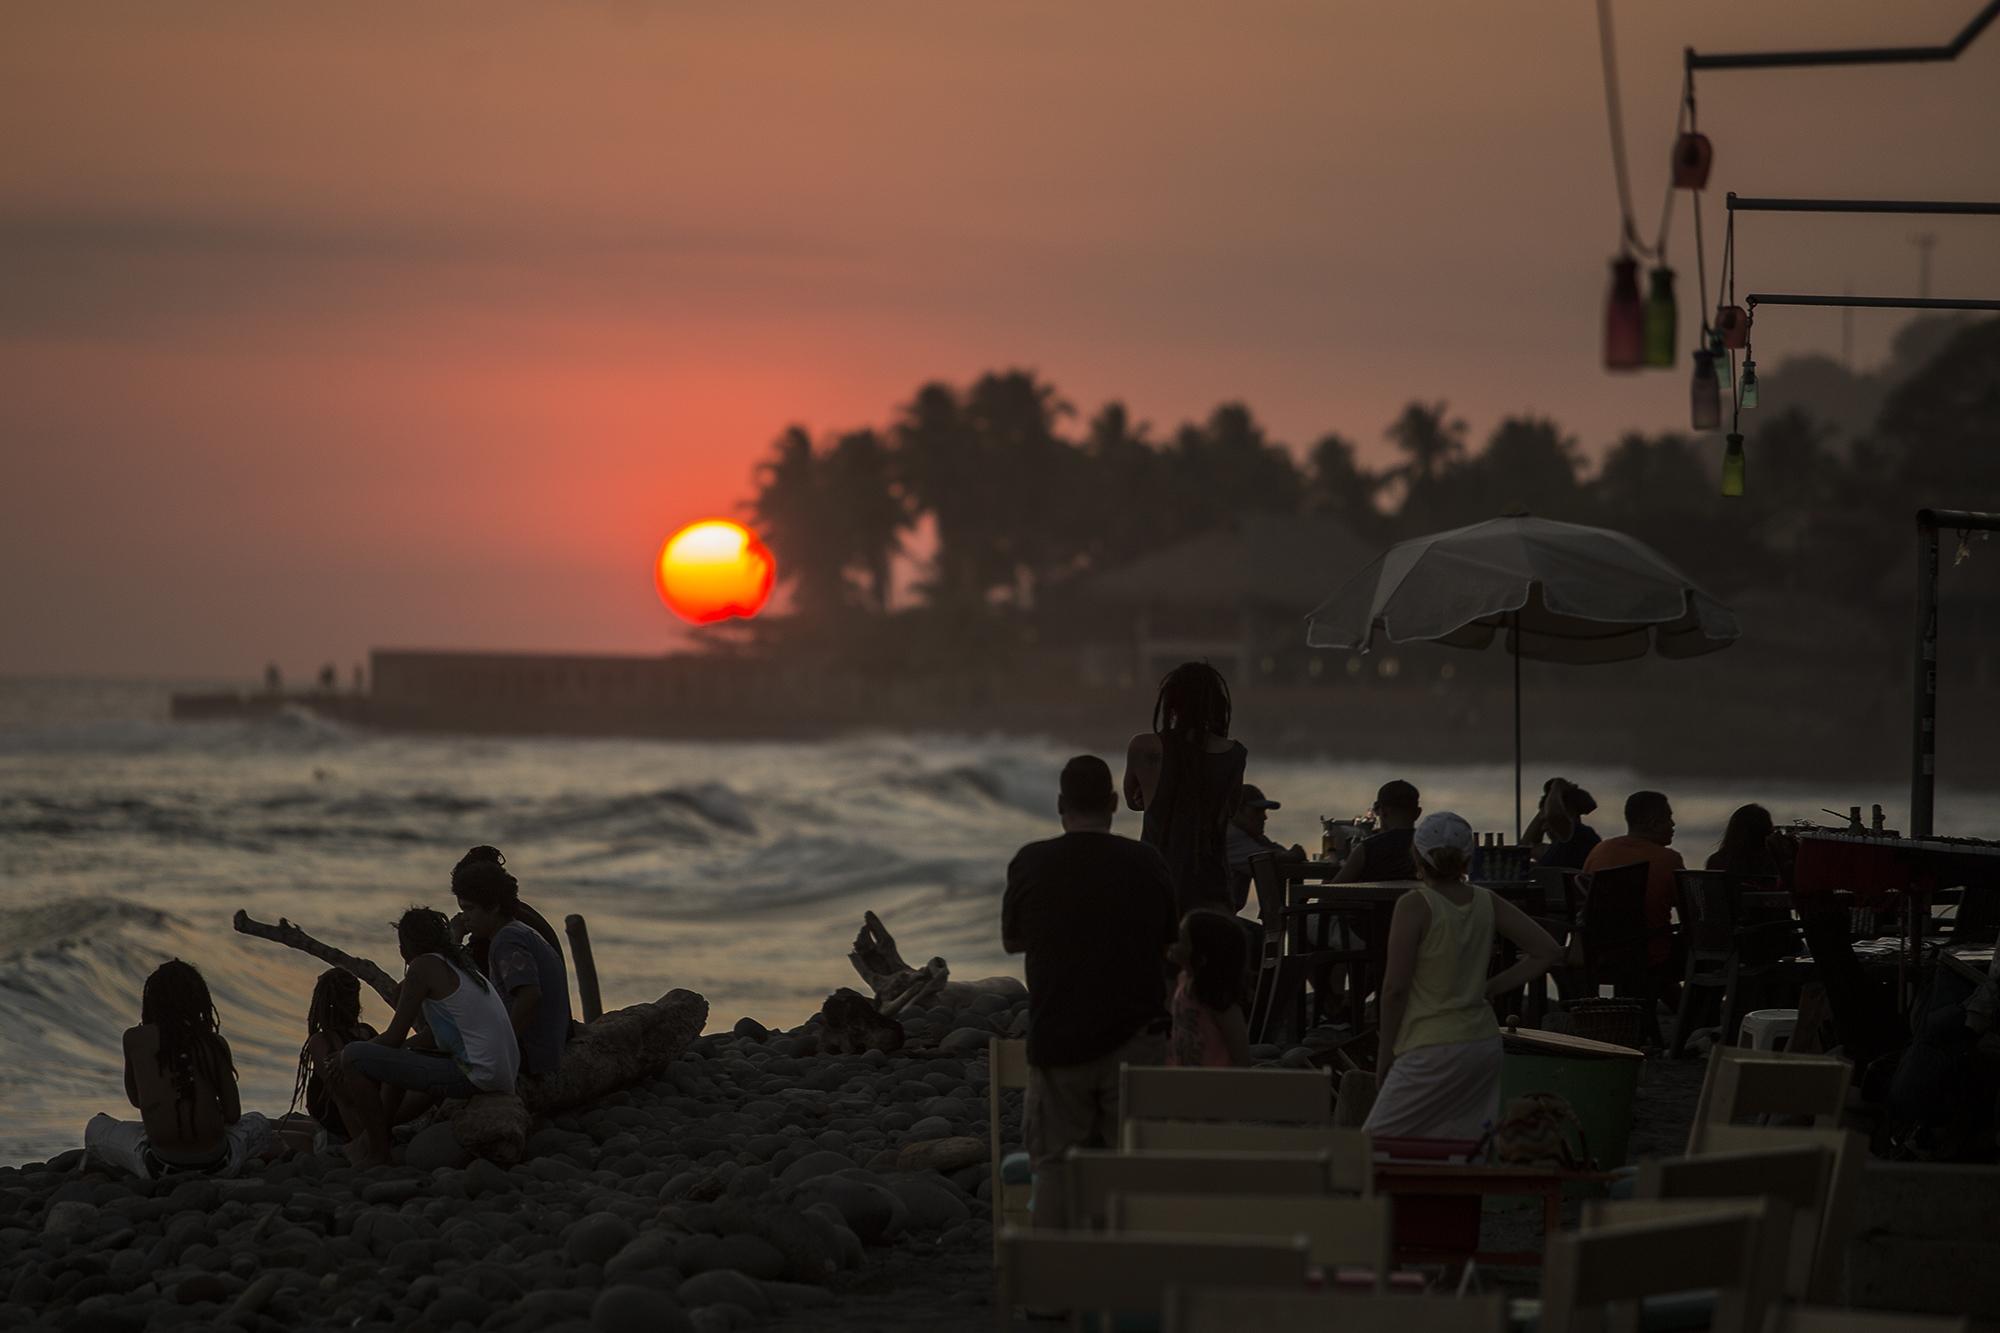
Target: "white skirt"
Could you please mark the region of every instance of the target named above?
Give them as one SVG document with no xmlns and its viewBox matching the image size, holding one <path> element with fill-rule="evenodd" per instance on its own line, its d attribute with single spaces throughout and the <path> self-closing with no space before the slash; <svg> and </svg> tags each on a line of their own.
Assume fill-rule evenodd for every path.
<svg viewBox="0 0 2000 1333">
<path fill-rule="evenodd" d="M 1467 1042 L 1417 1047 L 1396 1057 L 1386 1083 L 1380 1088 L 1363 1128 L 1376 1136 L 1474 1140 L 1484 1137 L 1497 1118 L 1503 1055 L 1503 1041 L 1497 1034 Z"/>
</svg>

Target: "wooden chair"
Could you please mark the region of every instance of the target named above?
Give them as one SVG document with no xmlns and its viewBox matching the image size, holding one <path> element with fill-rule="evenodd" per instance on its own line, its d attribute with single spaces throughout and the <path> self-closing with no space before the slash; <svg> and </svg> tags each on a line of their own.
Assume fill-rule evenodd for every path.
<svg viewBox="0 0 2000 1333">
<path fill-rule="evenodd" d="M 1499 1295 L 1462 1299 L 1441 1296 L 1314 1293 L 1185 1285 L 1170 1289 L 1162 1324 L 1163 1333 L 1241 1333 L 1248 1328 L 1265 1333 L 1502 1333 L 1509 1328 L 1506 1299 Z"/>
<path fill-rule="evenodd" d="M 1126 1120 L 1120 1146 L 1124 1152 L 1155 1152 L 1327 1154 L 1329 1161 L 1329 1187 L 1339 1193 L 1363 1195 L 1373 1194 L 1374 1162 L 1371 1137 L 1360 1130 L 1323 1125 L 1281 1125 L 1169 1120 Z"/>
<path fill-rule="evenodd" d="M 1697 1216 L 1618 1224 L 1592 1230 L 1563 1233 L 1548 1240 L 1539 1328 L 1545 1333 L 1593 1333 L 1605 1327 L 1612 1307 L 1620 1307 L 1622 1327 L 1636 1324 L 1636 1305 L 1647 1298 L 1701 1290 L 1715 1292 L 1709 1327 L 1716 1333 L 1754 1333 L 1759 1289 L 1755 1269 L 1761 1251 L 1764 1202 L 1729 1205 Z"/>
<path fill-rule="evenodd" d="M 1358 1007 L 1361 1001 L 1359 973 L 1353 970 L 1366 962 L 1368 955 L 1366 948 L 1340 948 L 1329 945 L 1287 954 L 1284 944 L 1290 906 L 1289 889 L 1291 882 L 1273 852 L 1261 852 L 1247 859 L 1259 900 L 1260 917 L 1265 928 L 1265 957 L 1254 996 L 1249 1028 L 1252 1043 L 1266 1042 L 1283 1032 L 1302 1036 L 1306 1023 L 1305 997 L 1307 984 L 1326 985 L 1334 967 L 1348 966 L 1350 1003 Z M 1345 919 L 1349 914 L 1333 907 L 1314 909 L 1314 915 L 1329 923 Z M 1293 1013 L 1293 1023 L 1286 1023 L 1287 1012 Z"/>
<path fill-rule="evenodd" d="M 1795 1230 L 1795 1213 L 1788 1203 L 1769 1197 L 1677 1199 L 1593 1199 L 1584 1201 L 1581 1221 L 1585 1232 L 1616 1226 L 1706 1218 L 1720 1214 L 1739 1214 L 1758 1219 L 1757 1248 L 1746 1277 L 1746 1316 L 1752 1329 L 1761 1330 L 1768 1313 L 1786 1298 L 1787 1260 Z M 1667 1314 L 1708 1314 L 1710 1298 L 1705 1291 L 1690 1288 L 1681 1294 L 1647 1300 L 1648 1314 L 1665 1322 L 1678 1322 Z"/>
<path fill-rule="evenodd" d="M 1264 1194 L 1282 1196 L 1334 1194 L 1331 1153 L 1187 1152 L 1120 1153 L 1096 1150 L 1072 1149 L 1065 1159 L 1068 1225 L 1071 1230 L 1101 1230 L 1108 1222 L 1111 1198 L 1118 1194 Z"/>
<path fill-rule="evenodd" d="M 1972 1333 L 1974 1326 L 1970 1317 L 1958 1317 L 1802 1307 L 1794 1307 L 1773 1314 L 1766 1333 Z"/>
<path fill-rule="evenodd" d="M 1734 1041 L 1744 1007 L 1743 994 L 1745 987 L 1795 967 L 1800 936 L 1789 915 L 1787 894 L 1760 891 L 1775 884 L 1720 872 L 1682 871 L 1675 875 L 1686 949 L 1682 990 L 1669 1047 L 1672 1058 L 1681 1058 L 1699 992 L 1719 991 L 1720 1044 Z"/>
<path fill-rule="evenodd" d="M 1783 1260 L 1783 1295 L 1790 1300 L 1803 1300 L 1813 1296 L 1821 1227 L 1833 1176 L 1834 1154 L 1828 1149 L 1809 1144 L 1760 1151 L 1716 1153 L 1704 1156 L 1649 1160 L 1641 1164 L 1635 1192 L 1637 1199 L 1679 1201 L 1756 1197 L 1774 1199 L 1789 1207 L 1791 1221 Z"/>
<path fill-rule="evenodd" d="M 1330 1124 L 1333 1117 L 1334 1092 L 1331 1072 L 1323 1069 L 1295 1070 L 1143 1066 L 1121 1065 L 1119 1115 L 1122 1142 L 1124 1123 L 1134 1120 L 1183 1120 L 1301 1124 Z"/>
<path fill-rule="evenodd" d="M 1611 985 L 1614 995 L 1639 998 L 1648 1004 L 1648 1028 L 1657 1035 L 1657 1022 L 1652 1010 L 1657 990 L 1651 970 L 1649 949 L 1654 935 L 1646 919 L 1646 890 L 1650 867 L 1643 862 L 1591 872 L 1565 964 L 1564 993 L 1576 998 L 1594 998 L 1602 986 Z"/>
<path fill-rule="evenodd" d="M 1832 1155 L 1823 1208 L 1820 1215 L 1810 1291 L 1812 1299 L 1825 1302 L 1840 1299 L 1841 1275 L 1853 1229 L 1854 1208 L 1867 1155 L 1866 1139 L 1853 1131 L 1831 1128 L 1741 1126 L 1720 1124 L 1708 1126 L 1701 1134 L 1703 1147 L 1690 1154 L 1766 1153 L 1793 1147 L 1817 1147 Z"/>
<path fill-rule="evenodd" d="M 1000 1236 L 1002 1260 L 995 1304 L 996 1326 L 1003 1331 L 1013 1328 L 1015 1307 L 1070 1310 L 1072 1329 L 1084 1329 L 1086 1315 L 1094 1311 L 1157 1315 L 1165 1305 L 1169 1289 L 1178 1283 L 1304 1289 L 1308 1265 L 1307 1245 L 1301 1237 L 1282 1242 L 1209 1236 L 1199 1238 L 1007 1231 Z"/>
<path fill-rule="evenodd" d="M 1704 1132 L 1711 1125 L 1736 1123 L 1748 1117 L 1811 1116 L 1816 1127 L 1831 1127 L 1839 1125 L 1852 1077 L 1852 1066 L 1837 1057 L 1784 1054 L 1718 1045 L 1713 1047 L 1690 1131 L 1688 1152 L 1699 1153 Z"/>
<path fill-rule="evenodd" d="M 1392 1264 L 1393 1235 L 1389 1199 L 1303 1196 L 1120 1193 L 1111 1199 L 1110 1230 L 1119 1233 L 1219 1235 L 1278 1239 L 1305 1236 L 1311 1262 L 1330 1272 L 1343 1268 L 1367 1268 L 1376 1292 L 1385 1292 Z"/>
<path fill-rule="evenodd" d="M 1011 1089 L 1025 1091 L 1029 1079 L 1025 1040 L 996 1037 L 988 1039 L 988 1062 L 989 1139 L 991 1156 L 991 1196 L 995 1227 L 995 1264 L 1000 1262 L 999 1234 L 1005 1226 L 1027 1226 L 1031 1220 L 1032 1184 L 1009 1183 L 1003 1180 L 1004 1147 L 1001 1099 L 1003 1092 Z"/>
</svg>

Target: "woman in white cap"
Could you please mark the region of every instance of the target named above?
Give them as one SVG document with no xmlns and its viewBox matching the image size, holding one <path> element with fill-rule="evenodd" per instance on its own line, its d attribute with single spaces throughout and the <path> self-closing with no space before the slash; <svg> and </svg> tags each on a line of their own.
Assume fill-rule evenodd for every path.
<svg viewBox="0 0 2000 1333">
<path fill-rule="evenodd" d="M 1429 814 L 1416 827 L 1411 845 L 1423 886 L 1404 894 L 1395 905 L 1387 948 L 1387 967 L 1380 995 L 1380 1044 L 1377 1068 L 1378 1095 L 1364 1128 L 1376 1136 L 1480 1139 L 1497 1117 L 1503 1047 L 1490 1000 L 1541 977 L 1562 958 L 1559 945 L 1513 904 L 1465 881 L 1475 841 L 1469 823 L 1453 812 Z M 1519 948 L 1520 960 L 1496 976 L 1488 975 L 1495 931 Z"/>
</svg>

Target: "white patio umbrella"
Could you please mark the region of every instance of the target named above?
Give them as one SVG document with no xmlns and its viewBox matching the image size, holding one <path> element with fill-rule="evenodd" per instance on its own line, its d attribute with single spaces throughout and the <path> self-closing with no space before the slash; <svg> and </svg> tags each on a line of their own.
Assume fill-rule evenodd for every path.
<svg viewBox="0 0 2000 1333">
<path fill-rule="evenodd" d="M 1739 637 L 1732 613 L 1651 548 L 1622 533 L 1517 514 L 1399 543 L 1368 565 L 1307 616 L 1307 645 L 1368 652 L 1378 639 L 1390 643 L 1431 642 L 1484 650 L 1502 630 L 1514 664 L 1515 793 L 1517 838 L 1521 830 L 1521 658 L 1578 664 L 1595 664 L 1633 659 L 1654 651 L 1666 658 L 1686 658 L 1720 650 Z"/>
</svg>

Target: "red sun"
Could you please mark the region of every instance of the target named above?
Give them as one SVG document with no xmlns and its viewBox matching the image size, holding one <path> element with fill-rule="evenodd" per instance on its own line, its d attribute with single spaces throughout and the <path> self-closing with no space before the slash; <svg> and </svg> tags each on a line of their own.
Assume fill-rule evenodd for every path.
<svg viewBox="0 0 2000 1333">
<path fill-rule="evenodd" d="M 775 579 L 775 561 L 769 549 L 749 529 L 729 520 L 708 520 L 686 526 L 667 540 L 656 561 L 656 582 L 660 596 L 669 608 L 689 623 L 707 624 L 734 617 L 753 618 L 767 602 Z"/>
</svg>

